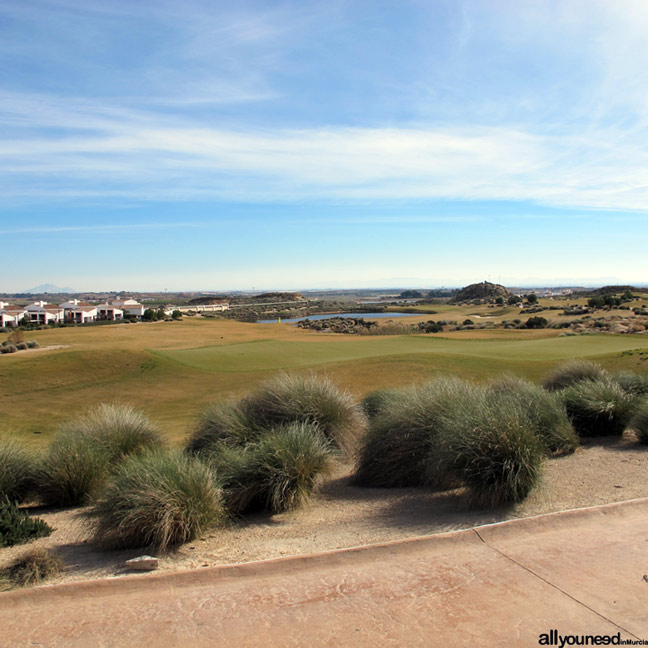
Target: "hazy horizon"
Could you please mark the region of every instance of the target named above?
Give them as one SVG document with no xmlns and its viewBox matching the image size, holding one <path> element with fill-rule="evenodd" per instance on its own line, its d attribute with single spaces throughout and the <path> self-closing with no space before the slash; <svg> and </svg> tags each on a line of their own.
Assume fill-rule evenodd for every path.
<svg viewBox="0 0 648 648">
<path fill-rule="evenodd" d="M 231 290 L 393 286 L 459 286 L 483 280 L 527 286 L 634 284 L 648 280 L 648 125 L 646 114 L 648 78 L 648 4 L 635 0 L 615 4 L 602 0 L 549 0 L 540 4 L 489 0 L 283 2 L 279 3 L 152 0 L 148 3 L 54 0 L 0 3 L 1 30 L 0 131 L 0 239 L 4 264 L 0 292 L 18 292 L 46 281 L 78 290 Z"/>
</svg>

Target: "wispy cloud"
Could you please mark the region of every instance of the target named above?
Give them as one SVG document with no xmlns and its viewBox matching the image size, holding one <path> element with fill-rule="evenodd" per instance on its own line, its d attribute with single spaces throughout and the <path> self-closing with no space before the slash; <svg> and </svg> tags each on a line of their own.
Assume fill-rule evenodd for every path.
<svg viewBox="0 0 648 648">
<path fill-rule="evenodd" d="M 57 226 L 41 226 L 18 228 L 12 228 L 0 229 L 0 235 L 35 234 L 78 233 L 113 233 L 133 231 L 140 231 L 178 229 L 191 229 L 195 228 L 208 227 L 208 224 L 200 222 L 151 222 L 147 223 L 129 224 L 99 225 Z"/>
<path fill-rule="evenodd" d="M 31 0 L 26 3 L 3 3 L 0 14 L 24 28 L 0 44 L 7 61 L 21 50 L 31 66 L 44 65 L 49 53 L 67 74 L 55 78 L 48 93 L 19 76 L 0 93 L 0 188 L 12 205 L 27 201 L 113 199 L 194 201 L 405 200 L 409 199 L 530 200 L 546 205 L 644 211 L 648 202 L 648 125 L 645 117 L 648 104 L 648 46 L 644 37 L 648 22 L 648 11 L 640 0 L 629 0 L 621 7 L 602 0 L 551 0 L 543 4 L 461 2 L 454 18 L 441 17 L 424 2 L 411 2 L 404 11 L 369 13 L 359 22 L 354 2 L 230 6 L 195 0 L 184 3 L 159 0 L 152 9 L 147 3 L 58 0 Z M 385 67 L 376 67 L 372 57 L 385 53 L 363 41 L 378 32 L 377 44 L 391 33 L 379 19 L 401 19 L 403 14 L 421 22 L 412 34 L 416 65 L 401 56 L 378 58 Z M 350 119 L 339 102 L 361 95 L 360 115 L 381 104 L 372 118 Z M 238 115 L 233 106 L 277 101 L 266 112 Z M 318 120 L 317 101 L 330 85 L 337 98 Z M 290 107 L 294 102 L 314 115 L 309 123 Z M 25 47 L 24 24 L 41 36 Z M 120 46 L 131 39 L 139 46 L 121 57 Z M 394 25 L 394 33 L 410 34 L 411 22 Z M 446 41 L 437 24 L 442 18 L 452 37 Z M 428 39 L 427 28 L 436 28 L 439 39 Z M 324 50 L 332 54 L 329 67 L 321 56 Z M 151 37 L 138 27 L 151 24 Z M 393 58 L 403 65 L 388 69 Z"/>
<path fill-rule="evenodd" d="M 407 128 L 332 127 L 305 129 L 268 129 L 226 130 L 195 125 L 184 119 L 110 105 L 6 94 L 0 120 L 23 136 L 0 139 L 0 186 L 6 198 L 94 196 L 181 200 L 221 199 L 226 200 L 376 199 L 439 198 L 530 200 L 553 205 L 644 210 L 648 204 L 648 152 L 642 144 L 647 132 L 641 124 L 632 130 L 611 126 L 600 127 L 594 132 L 561 134 L 521 127 L 435 127 L 420 125 Z"/>
</svg>

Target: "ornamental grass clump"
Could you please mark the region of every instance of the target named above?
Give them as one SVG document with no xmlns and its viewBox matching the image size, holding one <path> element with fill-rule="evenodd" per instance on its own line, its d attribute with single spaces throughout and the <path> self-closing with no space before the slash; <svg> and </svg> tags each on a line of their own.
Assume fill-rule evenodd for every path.
<svg viewBox="0 0 648 648">
<path fill-rule="evenodd" d="M 515 503 L 524 499 L 538 482 L 546 449 L 523 405 L 511 406 L 511 398 L 487 397 L 484 390 L 481 404 L 478 397 L 473 400 L 470 407 L 458 408 L 443 415 L 445 420 L 440 427 L 437 455 L 443 468 L 457 477 L 468 487 L 470 498 L 475 505 L 491 507 Z"/>
<path fill-rule="evenodd" d="M 631 371 L 623 371 L 612 375 L 613 380 L 627 393 L 634 396 L 643 396 L 648 395 L 648 376 L 644 375 L 641 375 Z"/>
<path fill-rule="evenodd" d="M 314 425 L 302 422 L 294 422 L 266 431 L 257 444 L 245 447 L 213 446 L 210 454 L 203 455 L 223 487 L 225 500 L 230 511 L 235 514 L 242 514 L 254 511 L 266 511 L 274 514 L 292 510 L 303 504 L 310 496 L 316 484 L 317 478 L 328 470 L 333 453 L 332 447 Z"/>
<path fill-rule="evenodd" d="M 243 447 L 258 440 L 261 431 L 251 422 L 251 414 L 247 411 L 245 401 L 232 401 L 211 404 L 200 416 L 194 430 L 186 444 L 185 449 L 191 454 L 210 452 L 216 447 L 223 445 L 234 447 Z"/>
<path fill-rule="evenodd" d="M 529 417 L 535 431 L 546 447 L 548 452 L 554 454 L 566 454 L 574 452 L 579 444 L 579 440 L 569 419 L 562 399 L 558 394 L 548 392 L 531 382 L 511 375 L 504 375 L 493 380 L 487 387 L 487 398 L 491 396 L 500 399 L 510 399 L 510 408 L 517 408 L 522 407 L 525 413 Z"/>
<path fill-rule="evenodd" d="M 634 430 L 640 443 L 644 445 L 648 445 L 648 398 L 643 398 L 637 405 L 633 416 L 628 426 L 633 430 Z"/>
<path fill-rule="evenodd" d="M 128 456 L 163 446 L 161 435 L 145 416 L 129 406 L 109 404 L 102 404 L 62 425 L 60 433 L 54 441 L 36 475 L 38 493 L 46 504 L 69 506 L 85 504 L 103 484 L 108 474 Z"/>
<path fill-rule="evenodd" d="M 37 491 L 44 504 L 59 506 L 72 506 L 85 504 L 102 484 L 110 467 L 107 453 L 88 436 L 63 431 L 53 442 L 36 474 Z"/>
<path fill-rule="evenodd" d="M 368 418 L 370 420 L 379 415 L 391 398 L 399 398 L 400 394 L 400 390 L 391 388 L 383 388 L 371 391 L 365 396 L 361 402 L 361 406 L 365 414 Z"/>
<path fill-rule="evenodd" d="M 314 425 L 326 441 L 335 447 L 347 453 L 351 452 L 366 425 L 366 418 L 361 408 L 347 392 L 340 390 L 331 380 L 314 375 L 280 374 L 261 385 L 244 399 L 245 409 L 252 423 L 256 428 L 265 429 L 294 422 Z"/>
<path fill-rule="evenodd" d="M 559 366 L 550 373 L 543 381 L 543 386 L 550 391 L 558 391 L 580 382 L 596 381 L 603 380 L 607 375 L 604 369 L 598 365 L 588 361 L 582 360 L 573 360 Z"/>
<path fill-rule="evenodd" d="M 63 570 L 64 566 L 63 560 L 58 553 L 41 547 L 35 547 L 17 559 L 7 568 L 6 573 L 9 579 L 13 584 L 21 587 L 38 585 L 47 580 L 57 575 Z"/>
<path fill-rule="evenodd" d="M 162 551 L 194 539 L 210 528 L 222 524 L 227 516 L 223 503 L 221 490 L 210 468 L 198 459 L 175 451 L 154 450 L 129 457 L 108 480 L 98 496 L 89 514 L 96 542 L 106 548 L 148 547 Z"/>
<path fill-rule="evenodd" d="M 0 438 L 0 499 L 7 497 L 12 501 L 21 502 L 33 492 L 36 466 L 36 461 L 33 454 L 27 450 L 22 443 L 3 432 L 4 436 Z"/>
<path fill-rule="evenodd" d="M 436 455 L 438 434 L 442 424 L 450 420 L 453 412 L 470 406 L 479 391 L 474 385 L 457 379 L 443 377 L 421 385 L 416 385 L 393 392 L 384 402 L 378 413 L 371 421 L 369 429 L 361 441 L 357 456 L 355 482 L 360 485 L 378 487 L 430 486 L 441 488 L 451 485 L 452 481 L 440 464 Z"/>
<path fill-rule="evenodd" d="M 590 380 L 577 383 L 563 390 L 562 395 L 567 412 L 578 435 L 582 437 L 621 436 L 629 422 L 636 404 L 636 396 L 629 394 L 615 381 L 609 378 L 594 381 Z"/>
<path fill-rule="evenodd" d="M 65 433 L 81 437 L 86 437 L 107 453 L 110 462 L 120 461 L 131 454 L 162 447 L 163 443 L 160 432 L 144 414 L 127 405 L 103 403 L 89 410 L 82 415 L 65 424 L 62 429 Z"/>
</svg>

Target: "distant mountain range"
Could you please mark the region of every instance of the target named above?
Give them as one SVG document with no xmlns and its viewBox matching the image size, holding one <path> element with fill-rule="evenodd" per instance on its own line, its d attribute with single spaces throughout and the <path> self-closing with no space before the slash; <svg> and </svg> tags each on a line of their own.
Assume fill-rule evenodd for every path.
<svg viewBox="0 0 648 648">
<path fill-rule="evenodd" d="M 61 287 L 51 284 L 45 283 L 47 284 L 42 284 L 22 292 L 30 294 L 55 293 L 76 293 L 77 291 L 70 287 Z"/>
</svg>

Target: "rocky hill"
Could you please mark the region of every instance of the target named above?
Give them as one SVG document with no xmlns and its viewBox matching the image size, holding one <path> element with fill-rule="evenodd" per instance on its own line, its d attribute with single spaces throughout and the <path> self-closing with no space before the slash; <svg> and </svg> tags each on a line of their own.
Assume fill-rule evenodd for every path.
<svg viewBox="0 0 648 648">
<path fill-rule="evenodd" d="M 506 300 L 513 294 L 501 284 L 494 284 L 484 280 L 484 282 L 472 284 L 463 288 L 457 292 L 452 299 L 453 302 L 480 300 L 489 300 L 501 297 Z"/>
</svg>

